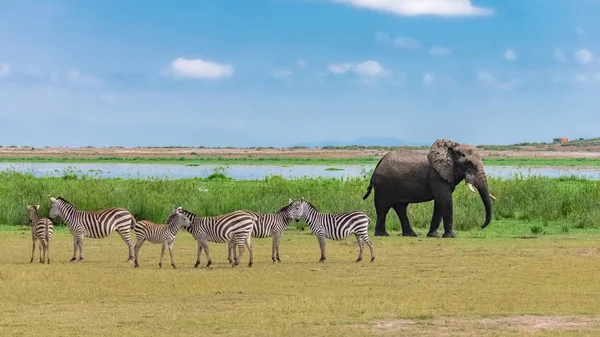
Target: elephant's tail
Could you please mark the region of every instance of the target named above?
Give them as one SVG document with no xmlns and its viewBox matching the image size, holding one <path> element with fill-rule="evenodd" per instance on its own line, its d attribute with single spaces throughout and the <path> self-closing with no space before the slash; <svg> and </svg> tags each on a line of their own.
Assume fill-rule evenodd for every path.
<svg viewBox="0 0 600 337">
<path fill-rule="evenodd" d="M 367 187 L 367 191 L 365 195 L 363 196 L 363 200 L 366 200 L 369 196 L 375 184 L 374 183 L 373 179 L 371 179 L 370 182 L 369 186 Z"/>
</svg>

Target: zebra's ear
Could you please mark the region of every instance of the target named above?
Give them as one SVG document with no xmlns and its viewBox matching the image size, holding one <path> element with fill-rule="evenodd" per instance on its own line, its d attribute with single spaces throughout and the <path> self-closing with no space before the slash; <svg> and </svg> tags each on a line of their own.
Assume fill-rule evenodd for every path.
<svg viewBox="0 0 600 337">
<path fill-rule="evenodd" d="M 290 197 L 288 204 L 291 204 L 293 201 Z"/>
<path fill-rule="evenodd" d="M 57 201 L 58 200 L 54 197 L 50 197 L 50 199 L 53 203 Z"/>
<path fill-rule="evenodd" d="M 182 205 L 181 207 L 180 205 L 177 209 L 177 210 L 179 213 L 183 213 Z"/>
<path fill-rule="evenodd" d="M 301 197 L 301 201 L 304 201 L 304 197 Z"/>
<path fill-rule="evenodd" d="M 39 204 L 35 204 L 36 211 L 37 210 L 39 210 L 40 205 Z"/>
</svg>

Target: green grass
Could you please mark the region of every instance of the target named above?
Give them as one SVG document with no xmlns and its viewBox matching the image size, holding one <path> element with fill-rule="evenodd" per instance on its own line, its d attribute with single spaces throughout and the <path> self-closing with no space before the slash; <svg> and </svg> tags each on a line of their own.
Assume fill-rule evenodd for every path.
<svg viewBox="0 0 600 337">
<path fill-rule="evenodd" d="M 51 177 L 37 178 L 31 175 L 6 171 L 0 172 L 0 224 L 17 225 L 27 224 L 26 203 L 41 203 L 40 214 L 48 214 L 51 196 L 62 196 L 84 210 L 96 210 L 111 207 L 124 207 L 130 210 L 137 219 L 147 219 L 157 222 L 165 221 L 173 205 L 180 205 L 201 216 L 216 215 L 240 209 L 246 209 L 262 212 L 273 212 L 287 204 L 289 198 L 304 197 L 325 212 L 337 212 L 351 210 L 363 210 L 372 218 L 371 229 L 376 218 L 372 195 L 366 200 L 362 199 L 367 187 L 369 172 L 365 171 L 362 177 L 347 179 L 325 178 L 301 178 L 288 180 L 277 176 L 271 176 L 261 180 L 237 180 L 227 177 L 225 171 L 219 170 L 207 178 L 169 180 L 158 178 L 136 179 L 107 179 L 93 178 L 68 171 L 61 177 Z M 492 228 L 495 222 L 508 221 L 539 222 L 542 227 L 553 226 L 570 229 L 600 228 L 600 181 L 566 177 L 562 178 L 530 177 L 516 176 L 512 179 L 489 178 L 490 192 L 498 198 L 494 205 Z M 454 225 L 457 230 L 477 229 L 483 221 L 484 209 L 478 194 L 469 192 L 465 185 L 461 183 L 454 193 Z M 434 202 L 409 205 L 409 216 L 413 227 L 423 229 L 428 228 Z M 401 227 L 394 212 L 390 211 L 387 218 L 388 229 L 397 230 Z"/>
<path fill-rule="evenodd" d="M 349 158 L 296 158 L 274 157 L 255 157 L 235 158 L 217 157 L 209 158 L 195 157 L 191 158 L 183 157 L 149 158 L 140 157 L 124 158 L 114 157 L 80 158 L 27 157 L 23 158 L 9 157 L 0 157 L 0 163 L 123 163 L 146 164 L 174 164 L 190 166 L 209 165 L 213 164 L 224 165 L 279 165 L 283 166 L 296 165 L 318 165 L 322 166 L 341 165 L 366 165 L 373 166 L 377 164 L 380 156 Z M 600 159 L 588 158 L 524 158 L 491 156 L 484 159 L 485 165 L 496 166 L 586 166 L 595 167 L 600 166 Z"/>
<path fill-rule="evenodd" d="M 66 231 L 58 229 L 51 243 L 51 265 L 35 263 L 30 264 L 31 240 L 29 231 L 0 231 L 0 293 L 2 297 L 0 335 L 87 336 L 161 336 L 166 335 L 189 336 L 396 336 L 400 335 L 521 336 L 598 335 L 600 331 L 600 294 L 597 290 L 599 248 L 597 236 L 574 234 L 528 239 L 501 237 L 482 240 L 468 238 L 448 239 L 389 237 L 372 237 L 377 260 L 354 263 L 359 249 L 349 240 L 341 242 L 326 241 L 327 261 L 318 264 L 319 250 L 316 238 L 305 232 L 291 231 L 283 235 L 280 248 L 282 263 L 271 263 L 271 239 L 254 239 L 255 265 L 247 268 L 247 253 L 236 268 L 228 266 L 226 245 L 209 243 L 213 264 L 211 269 L 194 269 L 197 245 L 189 234 L 180 231 L 175 242 L 174 256 L 178 269 L 173 269 L 165 262 L 161 271 L 157 268 L 161 246 L 147 243 L 141 249 L 139 270 L 126 261 L 127 247 L 116 234 L 101 240 L 84 239 L 84 262 L 67 263 L 72 254 L 72 236 Z"/>
</svg>

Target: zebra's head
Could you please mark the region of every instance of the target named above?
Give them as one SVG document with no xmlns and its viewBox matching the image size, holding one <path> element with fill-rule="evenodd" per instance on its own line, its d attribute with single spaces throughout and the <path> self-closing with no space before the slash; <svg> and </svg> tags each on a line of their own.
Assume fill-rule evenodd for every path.
<svg viewBox="0 0 600 337">
<path fill-rule="evenodd" d="M 27 207 L 29 215 L 29 219 L 30 223 L 33 223 L 34 217 L 37 217 L 38 215 L 38 211 L 40 206 L 39 204 L 35 204 L 33 205 L 27 205 Z"/>
<path fill-rule="evenodd" d="M 59 207 L 61 202 L 59 199 L 52 197 L 50 198 L 52 203 L 49 213 L 49 217 L 54 219 L 62 216 L 62 213 L 60 207 Z"/>
<path fill-rule="evenodd" d="M 167 225 L 174 225 L 174 226 L 186 228 L 191 226 L 191 222 L 190 220 L 185 214 L 182 207 L 180 206 L 172 209 L 174 210 L 172 212 L 167 219 Z"/>
<path fill-rule="evenodd" d="M 289 216 L 297 222 L 301 219 L 304 213 L 304 198 L 299 199 L 301 200 L 295 200 L 289 199 L 288 210 L 288 212 Z"/>
</svg>

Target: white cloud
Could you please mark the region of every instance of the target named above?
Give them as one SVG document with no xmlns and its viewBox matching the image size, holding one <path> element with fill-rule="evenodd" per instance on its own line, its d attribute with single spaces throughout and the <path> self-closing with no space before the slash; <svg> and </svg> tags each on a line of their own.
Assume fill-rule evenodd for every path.
<svg viewBox="0 0 600 337">
<path fill-rule="evenodd" d="M 565 62 L 566 60 L 566 56 L 564 52 L 560 49 L 558 48 L 554 51 L 553 55 L 555 59 L 556 60 L 560 62 Z"/>
<path fill-rule="evenodd" d="M 390 74 L 390 71 L 386 69 L 377 62 L 372 60 L 369 60 L 358 64 L 353 67 L 353 71 L 357 74 L 361 76 L 368 77 L 373 77 L 386 76 Z"/>
<path fill-rule="evenodd" d="M 451 53 L 453 51 L 450 49 L 445 47 L 439 46 L 434 46 L 429 49 L 429 53 L 432 55 L 446 55 Z"/>
<path fill-rule="evenodd" d="M 587 35 L 587 33 L 584 29 L 580 28 L 576 28 L 575 31 L 576 35 L 582 37 L 586 35 Z"/>
<path fill-rule="evenodd" d="M 407 49 L 418 49 L 422 46 L 420 42 L 411 38 L 401 36 L 393 38 L 387 34 L 382 32 L 378 32 L 375 36 L 376 42 L 381 43 L 390 44 L 398 48 Z"/>
<path fill-rule="evenodd" d="M 340 75 L 341 74 L 343 74 L 350 70 L 352 68 L 352 64 L 346 63 L 342 63 L 340 64 L 333 64 L 328 67 L 329 72 Z"/>
<path fill-rule="evenodd" d="M 575 56 L 579 62 L 583 64 L 587 64 L 592 62 L 594 58 L 593 54 L 588 50 L 586 49 L 579 49 L 575 54 Z"/>
<path fill-rule="evenodd" d="M 505 59 L 509 61 L 513 61 L 517 59 L 517 55 L 515 51 L 512 49 L 507 49 L 504 53 L 503 55 Z"/>
<path fill-rule="evenodd" d="M 275 71 L 271 74 L 273 77 L 280 78 L 284 78 L 289 77 L 292 73 L 292 71 L 285 69 L 282 69 Z"/>
<path fill-rule="evenodd" d="M 435 81 L 435 77 L 431 74 L 428 73 L 424 75 L 422 81 L 423 79 L 423 83 L 427 85 L 433 85 Z"/>
<path fill-rule="evenodd" d="M 0 64 L 0 78 L 8 76 L 11 72 L 11 68 L 8 64 L 4 63 Z"/>
<path fill-rule="evenodd" d="M 490 16 L 494 14 L 493 10 L 489 8 L 478 7 L 471 4 L 471 0 L 332 0 L 333 2 L 351 5 L 359 8 L 363 8 L 381 12 L 385 12 L 401 16 L 412 16 L 427 15 L 451 17 L 454 16 Z"/>
<path fill-rule="evenodd" d="M 83 72 L 78 69 L 72 69 L 68 71 L 67 75 L 67 79 L 71 82 L 75 84 L 84 85 L 97 85 L 102 83 L 102 81 L 89 74 Z"/>
<path fill-rule="evenodd" d="M 362 77 L 370 78 L 374 78 L 387 76 L 391 74 L 391 71 L 385 68 L 379 63 L 373 60 L 368 60 L 357 64 L 345 63 L 332 64 L 328 66 L 328 71 L 334 74 L 341 75 L 351 71 L 355 74 Z"/>
<path fill-rule="evenodd" d="M 221 64 L 216 62 L 199 59 L 193 59 L 177 58 L 171 63 L 170 70 L 171 74 L 177 77 L 185 77 L 199 79 L 215 79 L 228 77 L 234 74 L 234 70 L 233 66 L 226 64 Z"/>
<path fill-rule="evenodd" d="M 477 80 L 487 86 L 494 88 L 505 89 L 509 89 L 513 88 L 516 84 L 516 80 L 512 78 L 507 81 L 500 81 L 495 78 L 491 73 L 487 72 L 478 72 L 475 74 Z"/>
</svg>

